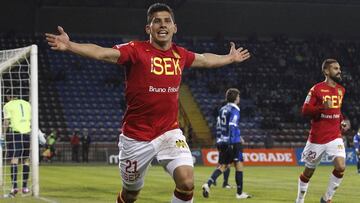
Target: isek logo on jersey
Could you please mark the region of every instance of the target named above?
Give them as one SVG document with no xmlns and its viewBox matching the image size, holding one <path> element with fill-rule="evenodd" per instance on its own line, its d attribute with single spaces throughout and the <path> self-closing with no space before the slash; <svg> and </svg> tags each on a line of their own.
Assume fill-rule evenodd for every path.
<svg viewBox="0 0 360 203">
<path fill-rule="evenodd" d="M 170 57 L 164 58 L 156 57 L 152 57 L 151 60 L 151 73 L 155 74 L 156 75 L 181 75 L 182 71 L 179 62 L 179 58 L 168 58 Z"/>
<path fill-rule="evenodd" d="M 343 96 L 341 95 L 327 95 L 323 96 L 323 103 L 324 103 L 328 100 L 330 100 L 332 105 L 331 104 L 330 108 L 341 108 Z"/>
</svg>

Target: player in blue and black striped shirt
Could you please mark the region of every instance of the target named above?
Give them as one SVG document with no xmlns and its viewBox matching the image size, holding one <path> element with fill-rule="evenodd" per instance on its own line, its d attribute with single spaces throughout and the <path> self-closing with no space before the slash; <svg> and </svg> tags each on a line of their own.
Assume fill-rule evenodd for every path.
<svg viewBox="0 0 360 203">
<path fill-rule="evenodd" d="M 209 196 L 211 183 L 213 183 L 220 174 L 226 169 L 227 165 L 233 161 L 236 169 L 235 181 L 236 179 L 237 191 L 236 198 L 241 199 L 250 198 L 251 196 L 243 192 L 243 169 L 242 142 L 239 126 L 238 126 L 240 118 L 240 109 L 238 106 L 240 102 L 240 90 L 233 88 L 231 88 L 226 91 L 226 100 L 228 103 L 222 107 L 219 111 L 219 135 L 217 138 L 217 143 L 223 143 L 224 148 L 222 150 L 220 147 L 219 160 L 223 158 L 224 162 L 226 160 L 227 162 L 220 165 L 213 173 L 209 181 L 202 186 L 204 198 Z"/>
</svg>

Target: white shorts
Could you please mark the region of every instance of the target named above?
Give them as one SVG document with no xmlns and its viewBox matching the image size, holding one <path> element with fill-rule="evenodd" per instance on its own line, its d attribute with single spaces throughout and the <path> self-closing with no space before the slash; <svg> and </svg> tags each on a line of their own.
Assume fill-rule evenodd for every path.
<svg viewBox="0 0 360 203">
<path fill-rule="evenodd" d="M 346 156 L 344 144 L 342 138 L 338 138 L 326 144 L 318 144 L 310 143 L 308 140 L 302 154 L 301 161 L 305 162 L 305 166 L 309 168 L 316 168 L 316 167 L 320 162 L 322 158 L 326 153 L 332 161 L 333 160 L 337 157 L 341 157 L 346 158 Z"/>
<path fill-rule="evenodd" d="M 153 158 L 157 158 L 158 161 L 172 177 L 175 169 L 179 166 L 187 165 L 193 167 L 193 161 L 191 152 L 186 142 L 185 137 L 180 129 L 175 129 L 166 132 L 152 141 L 138 141 L 121 134 L 119 141 L 119 166 L 124 188 L 131 191 L 136 191 L 141 189 L 144 184 L 144 178 L 148 168 Z"/>
</svg>

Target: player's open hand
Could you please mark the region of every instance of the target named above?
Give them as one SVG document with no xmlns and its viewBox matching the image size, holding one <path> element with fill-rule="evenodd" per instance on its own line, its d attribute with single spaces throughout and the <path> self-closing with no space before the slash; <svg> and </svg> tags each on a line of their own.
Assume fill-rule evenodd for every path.
<svg viewBox="0 0 360 203">
<path fill-rule="evenodd" d="M 59 33 L 58 35 L 47 33 L 45 33 L 46 39 L 52 50 L 64 51 L 68 50 L 70 44 L 70 40 L 68 35 L 67 34 L 61 26 L 56 27 L 58 28 Z"/>
<path fill-rule="evenodd" d="M 250 54 L 248 50 L 241 47 L 237 49 L 235 48 L 235 44 L 234 42 L 230 42 L 230 46 L 231 44 L 229 55 L 232 56 L 232 57 L 234 61 L 235 62 L 239 63 L 246 60 L 250 58 Z"/>
</svg>

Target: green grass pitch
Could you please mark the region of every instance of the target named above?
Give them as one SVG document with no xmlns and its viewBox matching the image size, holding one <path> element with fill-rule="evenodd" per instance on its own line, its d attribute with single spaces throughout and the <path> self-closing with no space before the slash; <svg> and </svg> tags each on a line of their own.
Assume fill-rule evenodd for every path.
<svg viewBox="0 0 360 203">
<path fill-rule="evenodd" d="M 11 199 L 0 199 L 0 202 L 9 203 L 31 203 L 48 202 L 71 203 L 88 203 L 115 202 L 116 194 L 121 188 L 121 183 L 117 166 L 86 165 L 42 165 L 40 168 L 40 191 L 42 199 L 37 199 L 29 197 L 18 197 Z M 253 199 L 239 200 L 235 199 L 235 195 L 236 189 L 223 189 L 219 186 L 222 184 L 222 175 L 218 180 L 218 186 L 212 188 L 209 199 L 203 198 L 201 192 L 201 186 L 207 179 L 213 171 L 214 167 L 205 167 L 195 166 L 195 197 L 194 202 L 215 203 L 225 202 L 226 203 L 240 202 L 255 203 L 283 203 L 294 202 L 297 190 L 297 180 L 298 176 L 302 170 L 302 167 L 246 167 L 244 173 L 244 191 L 253 195 Z M 161 167 L 155 166 L 150 168 L 145 180 L 145 186 L 141 192 L 138 203 L 169 203 L 174 189 L 173 183 L 170 177 Z M 333 200 L 336 203 L 360 203 L 360 177 L 356 172 L 355 166 L 349 166 L 346 171 L 345 177 Z M 320 197 L 326 189 L 329 175 L 332 170 L 331 166 L 320 166 L 315 173 L 311 181 L 306 200 L 306 203 L 319 202 Z M 232 169 L 230 176 L 230 184 L 235 185 L 234 176 L 234 169 Z"/>
</svg>

